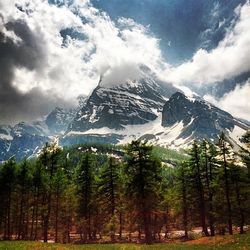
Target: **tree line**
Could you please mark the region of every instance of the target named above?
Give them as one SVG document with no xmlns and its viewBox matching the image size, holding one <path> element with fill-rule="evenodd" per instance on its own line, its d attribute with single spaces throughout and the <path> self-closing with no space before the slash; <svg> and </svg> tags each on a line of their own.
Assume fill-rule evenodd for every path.
<svg viewBox="0 0 250 250">
<path fill-rule="evenodd" d="M 216 144 L 204 140 L 200 142 L 194 141 L 190 149 L 186 153 L 189 157 L 184 161 L 179 161 L 173 165 L 165 164 L 153 152 L 153 146 L 143 141 L 136 140 L 122 148 L 114 150 L 110 148 L 99 149 L 83 146 L 77 150 L 61 149 L 56 143 L 46 144 L 37 158 L 17 162 L 12 158 L 0 165 L 0 237 L 5 240 L 42 240 L 46 242 L 50 240 L 64 243 L 75 242 L 84 243 L 102 241 L 135 241 L 151 243 L 168 239 L 173 231 L 182 230 L 184 239 L 190 238 L 192 229 L 200 227 L 204 235 L 209 236 L 228 233 L 232 234 L 237 231 L 244 234 L 245 226 L 249 224 L 250 204 L 250 156 L 249 152 L 250 136 L 249 131 L 241 140 L 245 147 L 235 154 L 223 133 Z"/>
</svg>

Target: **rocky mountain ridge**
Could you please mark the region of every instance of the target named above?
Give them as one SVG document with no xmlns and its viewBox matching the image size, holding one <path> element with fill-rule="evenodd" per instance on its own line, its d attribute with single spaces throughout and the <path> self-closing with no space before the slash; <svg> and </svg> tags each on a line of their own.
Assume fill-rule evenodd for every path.
<svg viewBox="0 0 250 250">
<path fill-rule="evenodd" d="M 13 126 L 0 125 L 0 162 L 9 158 L 13 156 L 17 159 L 21 159 L 35 154 L 45 143 L 49 141 L 56 136 L 62 135 L 66 130 L 69 124 L 72 120 L 75 115 L 76 111 L 72 110 L 66 110 L 62 108 L 56 107 L 52 112 L 48 114 L 44 120 L 31 122 L 32 123 L 25 122 L 21 122 Z"/>
<path fill-rule="evenodd" d="M 146 67 L 140 67 L 141 73 L 137 79 L 128 79 L 122 83 L 106 85 L 101 82 L 93 91 L 89 97 L 81 99 L 80 107 L 74 110 L 67 110 L 57 107 L 43 120 L 30 123 L 21 122 L 13 127 L 9 126 L 0 126 L 0 162 L 14 156 L 19 159 L 33 155 L 48 141 L 58 136 L 59 142 L 62 146 L 67 146 L 76 144 L 97 142 L 102 143 L 125 144 L 133 139 L 145 139 L 155 144 L 175 149 L 187 146 L 194 139 L 207 139 L 212 141 L 216 141 L 221 131 L 225 132 L 232 143 L 239 146 L 240 144 L 239 138 L 249 129 L 249 123 L 235 118 L 226 112 L 205 101 L 197 95 L 187 96 L 180 90 L 168 83 L 162 81 Z"/>
<path fill-rule="evenodd" d="M 62 145 L 68 145 L 93 142 L 123 144 L 128 142 L 136 138 L 146 139 L 153 143 L 168 147 L 177 148 L 187 146 L 193 139 L 206 139 L 216 141 L 223 130 L 235 145 L 240 145 L 239 139 L 249 127 L 246 122 L 235 118 L 227 112 L 220 109 L 196 95 L 187 96 L 180 90 L 168 83 L 161 82 L 154 74 L 147 70 L 147 74 L 138 80 L 131 80 L 124 83 L 109 87 L 99 86 L 95 89 L 87 100 L 85 105 L 77 114 L 75 118 L 68 128 L 67 132 L 61 137 L 60 141 Z"/>
</svg>

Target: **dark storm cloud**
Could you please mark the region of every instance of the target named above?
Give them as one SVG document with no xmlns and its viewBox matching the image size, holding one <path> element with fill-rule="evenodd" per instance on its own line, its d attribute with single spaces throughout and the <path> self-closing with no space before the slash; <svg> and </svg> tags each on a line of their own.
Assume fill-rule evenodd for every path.
<svg viewBox="0 0 250 250">
<path fill-rule="evenodd" d="M 41 71 L 46 62 L 46 52 L 43 46 L 42 41 L 36 34 L 31 31 L 27 24 L 21 21 L 16 21 L 3 24 L 7 31 L 13 32 L 18 39 L 15 39 L 5 34 L 3 30 L 0 30 L 0 123 L 9 122 L 14 122 L 21 118 L 28 120 L 37 117 L 45 112 L 48 112 L 51 107 L 55 105 L 56 99 L 40 91 L 39 88 L 34 88 L 29 92 L 24 94 L 13 86 L 14 74 L 14 70 L 17 68 L 24 68 L 31 70 Z"/>
</svg>

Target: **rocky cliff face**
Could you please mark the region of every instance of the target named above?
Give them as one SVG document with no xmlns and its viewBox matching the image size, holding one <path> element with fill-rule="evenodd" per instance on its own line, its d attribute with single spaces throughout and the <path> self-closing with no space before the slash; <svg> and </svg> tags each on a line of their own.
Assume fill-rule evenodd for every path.
<svg viewBox="0 0 250 250">
<path fill-rule="evenodd" d="M 86 106 L 77 114 L 76 118 L 70 126 L 68 131 L 61 139 L 61 143 L 65 145 L 88 142 L 115 143 L 126 143 L 136 138 L 145 139 L 156 144 L 173 148 L 185 147 L 195 139 L 207 139 L 213 141 L 217 140 L 223 130 L 235 146 L 240 144 L 239 139 L 249 126 L 245 123 L 236 119 L 228 113 L 216 107 L 197 96 L 189 97 L 185 96 L 182 92 L 176 91 L 168 100 L 167 95 L 163 96 L 159 94 L 159 85 L 152 87 L 146 83 L 140 84 L 137 83 L 136 87 L 131 84 L 111 88 L 97 87 L 88 100 Z M 139 91 L 134 91 L 137 87 Z M 129 103 L 128 107 L 125 103 Z"/>
<path fill-rule="evenodd" d="M 9 126 L 0 126 L 0 161 L 3 161 L 13 156 L 18 160 L 25 158 L 23 157 L 28 157 L 35 153 L 49 140 L 45 133 L 46 133 L 40 125 L 40 124 L 33 125 L 22 122 L 13 127 Z"/>
<path fill-rule="evenodd" d="M 166 101 L 177 89 L 170 85 L 165 84 L 165 87 L 162 83 L 152 72 L 143 68 L 141 78 L 128 80 L 124 83 L 109 87 L 107 87 L 100 85 L 91 94 L 83 108 L 77 113 L 75 118 L 69 127 L 68 131 L 85 131 L 91 129 L 106 127 L 113 129 L 122 129 L 127 125 L 144 124 L 157 118 L 157 112 L 162 109 L 163 106 Z"/>
<path fill-rule="evenodd" d="M 176 123 L 183 122 L 184 128 L 178 137 L 183 138 L 191 137 L 195 139 L 200 139 L 204 138 L 209 139 L 217 139 L 219 134 L 223 131 L 231 131 L 234 127 L 236 123 L 232 115 L 218 108 L 198 97 L 190 98 L 186 97 L 183 93 L 177 92 L 167 101 L 163 108 L 162 117 L 162 126 L 167 127 L 174 125 Z"/>
<path fill-rule="evenodd" d="M 76 111 L 72 110 L 67 110 L 60 108 L 56 108 L 44 119 L 46 120 L 32 122 L 30 123 L 25 122 L 21 122 L 13 126 L 0 126 L 0 162 L 5 160 L 13 156 L 18 160 L 22 159 L 25 157 L 29 157 L 35 154 L 43 147 L 46 142 L 50 141 L 52 137 L 58 136 L 64 133 L 75 115 Z"/>
<path fill-rule="evenodd" d="M 48 141 L 55 137 L 59 137 L 59 142 L 63 145 L 71 145 L 83 143 L 103 143 L 124 144 L 129 142 L 134 139 L 145 139 L 155 144 L 173 148 L 178 148 L 187 146 L 194 139 L 205 139 L 216 141 L 223 130 L 234 145 L 240 145 L 240 138 L 249 128 L 249 123 L 236 119 L 228 113 L 216 107 L 197 96 L 188 97 L 170 84 L 165 83 L 159 80 L 153 72 L 145 66 L 140 66 L 141 74 L 135 79 L 128 79 L 122 83 L 104 84 L 100 83 L 88 98 L 81 98 L 79 107 L 75 110 L 65 110 L 61 108 L 57 108 L 50 113 L 44 120 L 30 123 L 26 123 L 22 122 L 13 127 L 9 126 L 0 126 L 0 161 L 6 160 L 14 155 L 18 160 L 33 155 Z"/>
<path fill-rule="evenodd" d="M 68 110 L 58 107 L 56 107 L 46 118 L 45 123 L 47 126 L 49 130 L 49 133 L 53 135 L 54 134 L 63 134 L 67 129 L 69 125 L 72 121 L 74 118 L 76 114 L 76 110 L 72 109 Z"/>
</svg>

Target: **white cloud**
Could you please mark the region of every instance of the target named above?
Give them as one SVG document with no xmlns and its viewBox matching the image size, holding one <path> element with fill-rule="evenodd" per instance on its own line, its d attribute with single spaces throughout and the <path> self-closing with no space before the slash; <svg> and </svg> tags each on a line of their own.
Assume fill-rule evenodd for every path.
<svg viewBox="0 0 250 250">
<path fill-rule="evenodd" d="M 223 109 L 236 117 L 242 118 L 247 120 L 250 121 L 250 104 L 249 100 L 250 94 L 250 79 L 248 79 L 248 81 L 242 86 L 236 86 L 236 88 L 232 91 L 224 95 L 221 99 L 217 100 L 213 97 L 208 95 L 204 96 L 206 100 Z"/>
<path fill-rule="evenodd" d="M 44 93 L 63 98 L 66 103 L 77 101 L 77 95 L 88 94 L 98 83 L 100 75 L 104 75 L 102 84 L 116 84 L 128 78 L 135 78 L 138 73 L 137 65 L 145 64 L 168 81 L 179 85 L 209 83 L 222 80 L 250 70 L 250 6 L 249 2 L 236 10 L 239 18 L 233 29 L 228 31 L 225 37 L 216 48 L 211 51 L 200 50 L 196 52 L 191 61 L 185 63 L 177 67 L 171 67 L 163 60 L 158 40 L 149 32 L 149 28 L 138 24 L 131 19 L 121 18 L 114 23 L 107 14 L 96 9 L 91 5 L 89 0 L 76 0 L 72 2 L 64 0 L 65 4 L 61 7 L 48 4 L 48 0 L 0 0 L 0 13 L 4 18 L 3 23 L 15 20 L 21 20 L 26 23 L 35 35 L 39 42 L 45 55 L 39 66 L 32 71 L 21 67 L 15 69 L 15 75 L 12 84 L 24 94 L 29 93 L 36 89 L 41 89 Z M 68 36 L 64 39 L 59 32 L 65 29 L 71 29 L 80 34 L 85 39 L 79 39 Z M 17 42 L 20 42 L 14 34 L 6 30 L 0 21 L 0 30 Z M 222 107 L 229 107 L 229 97 L 217 103 Z M 234 90 L 244 95 L 249 91 L 246 87 Z M 245 110 L 249 112 L 249 108 L 247 104 Z"/>
<path fill-rule="evenodd" d="M 201 49 L 196 52 L 191 60 L 177 67 L 166 70 L 165 75 L 169 81 L 179 84 L 199 84 L 212 83 L 233 77 L 250 70 L 250 4 L 248 0 L 244 5 L 236 8 L 235 12 L 238 16 L 238 20 L 233 28 L 234 29 L 229 29 L 225 37 L 214 50 L 208 51 Z"/>
<path fill-rule="evenodd" d="M 115 65 L 111 68 L 106 71 L 103 79 L 101 83 L 102 86 L 110 86 L 121 84 L 130 79 L 136 80 L 137 78 L 138 80 L 141 74 L 138 65 L 132 62 L 126 62 L 128 63 L 123 62 L 122 64 Z"/>
<path fill-rule="evenodd" d="M 38 87 L 47 92 L 56 93 L 68 100 L 75 100 L 79 94 L 87 94 L 97 85 L 100 75 L 104 73 L 104 82 L 120 81 L 126 74 L 134 76 L 136 70 L 130 70 L 139 63 L 143 63 L 156 70 L 164 64 L 159 46 L 159 41 L 151 35 L 146 28 L 136 23 L 131 19 L 120 18 L 117 23 L 113 22 L 107 14 L 103 13 L 91 6 L 90 2 L 86 0 L 85 1 L 75 0 L 73 4 L 66 4 L 61 7 L 54 5 L 50 5 L 46 0 L 32 0 L 34 1 L 22 0 L 10 1 L 0 0 L 1 7 L 8 11 L 4 14 L 5 22 L 18 19 L 25 21 L 33 32 L 37 34 L 38 38 L 42 41 L 44 51 L 46 52 L 46 60 L 40 68 L 33 71 L 29 71 L 23 68 L 16 68 L 15 73 L 14 86 L 24 93 L 32 90 L 32 88 Z M 60 34 L 60 31 L 67 28 L 72 29 L 84 35 L 85 40 L 75 39 L 68 36 L 65 42 L 66 46 L 62 46 L 63 40 Z M 22 7 L 23 12 L 14 7 L 16 3 L 18 7 Z M 105 72 L 108 75 L 105 81 Z M 118 72 L 123 73 L 118 76 Z"/>
</svg>

